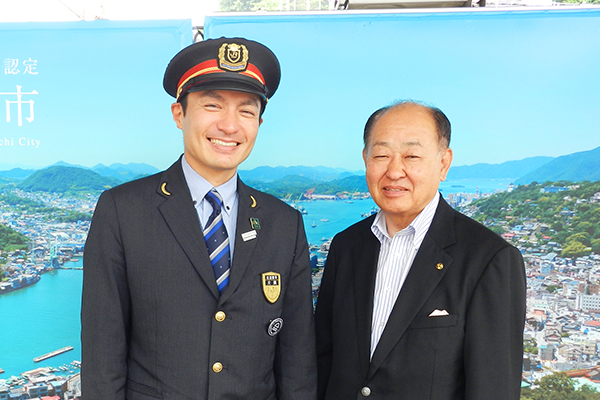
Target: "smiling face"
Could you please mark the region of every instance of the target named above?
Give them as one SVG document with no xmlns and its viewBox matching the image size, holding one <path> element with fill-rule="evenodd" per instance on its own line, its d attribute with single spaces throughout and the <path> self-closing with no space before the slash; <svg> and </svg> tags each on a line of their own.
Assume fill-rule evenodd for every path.
<svg viewBox="0 0 600 400">
<path fill-rule="evenodd" d="M 374 201 L 385 213 L 388 232 L 392 237 L 398 231 L 407 227 L 434 197 L 438 193 L 439 183 L 445 179 L 452 160 L 452 151 L 448 148 L 442 148 L 439 141 L 436 124 L 428 108 L 418 105 L 408 103 L 390 110 L 379 119 L 373 127 L 367 144 L 363 152 L 366 169 L 366 178 L 369 190 Z"/>
<path fill-rule="evenodd" d="M 257 95 L 243 92 L 222 90 L 192 92 L 188 93 L 187 106 L 184 114 L 181 103 L 174 103 L 171 107 L 173 118 L 177 125 L 183 132 L 185 158 L 192 168 L 216 187 L 224 183 L 234 175 L 239 164 L 248 157 L 254 145 L 262 119 L 260 117 L 261 103 Z"/>
</svg>

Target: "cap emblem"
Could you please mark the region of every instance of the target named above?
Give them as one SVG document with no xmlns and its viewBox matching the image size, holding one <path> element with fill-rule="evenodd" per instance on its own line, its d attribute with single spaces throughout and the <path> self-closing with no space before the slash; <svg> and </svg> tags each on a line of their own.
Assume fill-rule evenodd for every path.
<svg viewBox="0 0 600 400">
<path fill-rule="evenodd" d="M 219 68 L 234 72 L 239 72 L 244 71 L 247 67 L 248 58 L 249 58 L 246 46 L 233 43 L 225 43 L 220 47 L 218 56 L 219 64 Z"/>
</svg>

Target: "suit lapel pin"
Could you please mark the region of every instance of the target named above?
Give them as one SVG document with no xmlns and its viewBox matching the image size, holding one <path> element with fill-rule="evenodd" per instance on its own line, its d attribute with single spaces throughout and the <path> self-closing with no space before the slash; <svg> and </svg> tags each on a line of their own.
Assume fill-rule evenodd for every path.
<svg viewBox="0 0 600 400">
<path fill-rule="evenodd" d="M 172 194 L 166 190 L 167 182 L 163 182 L 160 187 L 163 194 L 167 195 L 165 196 L 169 196 Z"/>
<path fill-rule="evenodd" d="M 255 208 L 257 204 L 256 200 L 255 199 L 251 194 L 250 197 L 252 201 L 251 208 Z"/>
<path fill-rule="evenodd" d="M 251 228 L 254 229 L 260 229 L 260 225 L 259 220 L 258 218 L 250 218 Z"/>
<path fill-rule="evenodd" d="M 436 268 L 438 270 L 442 270 L 444 267 L 445 266 L 441 263 L 437 263 Z"/>
</svg>

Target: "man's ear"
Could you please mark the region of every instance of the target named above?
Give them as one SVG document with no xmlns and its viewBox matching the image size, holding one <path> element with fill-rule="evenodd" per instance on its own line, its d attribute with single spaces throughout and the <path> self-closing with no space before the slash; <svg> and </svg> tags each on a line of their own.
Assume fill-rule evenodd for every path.
<svg viewBox="0 0 600 400">
<path fill-rule="evenodd" d="M 177 102 L 171 105 L 171 110 L 173 118 L 176 124 L 179 129 L 182 129 L 183 115 L 183 109 L 181 103 Z"/>
<path fill-rule="evenodd" d="M 445 181 L 446 177 L 452 161 L 453 157 L 453 153 L 451 149 L 449 148 L 448 148 L 443 151 L 441 162 L 442 166 L 441 170 L 440 181 Z"/>
</svg>

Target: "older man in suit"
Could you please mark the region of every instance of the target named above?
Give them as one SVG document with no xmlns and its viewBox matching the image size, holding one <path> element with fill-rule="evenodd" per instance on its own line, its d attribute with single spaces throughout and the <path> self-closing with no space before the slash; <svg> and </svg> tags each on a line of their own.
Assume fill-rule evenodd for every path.
<svg viewBox="0 0 600 400">
<path fill-rule="evenodd" d="M 337 235 L 332 242 L 318 298 L 316 311 L 319 399 L 338 400 L 369 398 L 391 400 L 515 400 L 519 399 L 526 286 L 523 261 L 520 252 L 488 229 L 451 208 L 438 194 L 439 182 L 444 180 L 452 160 L 449 121 L 439 109 L 412 102 L 403 102 L 379 110 L 372 115 L 366 125 L 363 154 L 369 191 L 380 209 L 379 213 L 350 227 Z"/>
<path fill-rule="evenodd" d="M 240 38 L 224 38 L 192 44 L 176 55 L 167 68 L 164 79 L 164 89 L 178 100 L 170 107 L 176 126 L 183 131 L 184 155 L 164 172 L 119 186 L 100 195 L 85 248 L 82 314 L 82 388 L 84 400 L 208 399 L 231 400 L 313 400 L 316 396 L 316 362 L 308 249 L 301 214 L 282 202 L 243 184 L 237 175 L 237 167 L 251 153 L 266 104 L 279 85 L 280 71 L 276 56 L 262 44 Z"/>
</svg>

